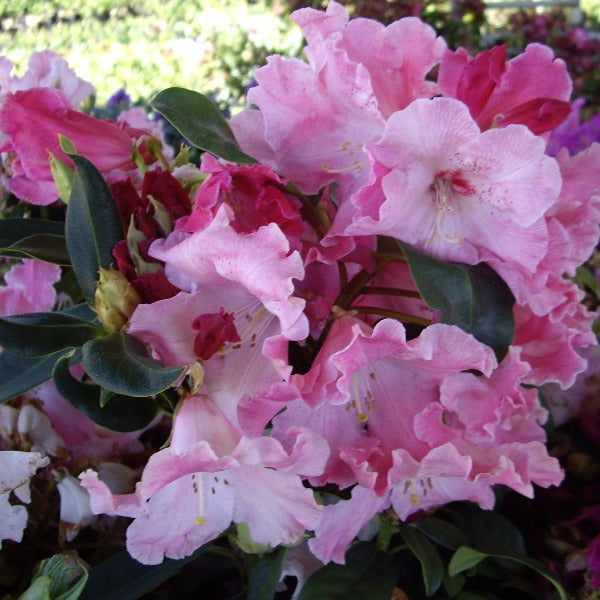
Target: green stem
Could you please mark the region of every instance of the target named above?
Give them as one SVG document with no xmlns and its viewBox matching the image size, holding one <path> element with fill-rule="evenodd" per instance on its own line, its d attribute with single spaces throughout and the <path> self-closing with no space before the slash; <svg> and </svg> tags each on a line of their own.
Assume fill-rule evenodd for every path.
<svg viewBox="0 0 600 600">
<path fill-rule="evenodd" d="M 364 295 L 371 294 L 406 297 L 415 298 L 422 298 L 418 291 L 384 287 L 382 286 L 365 286 L 362 291 Z"/>
<path fill-rule="evenodd" d="M 402 322 L 407 322 L 417 324 L 426 327 L 432 324 L 430 320 L 418 317 L 405 313 L 383 308 L 370 306 L 351 306 L 349 310 L 353 310 L 358 313 L 378 315 L 383 317 L 396 319 Z"/>
<path fill-rule="evenodd" d="M 321 239 L 325 234 L 329 228 L 330 224 L 323 211 L 318 210 L 308 198 L 292 183 L 289 183 L 283 187 L 283 191 L 292 195 L 299 199 L 302 205 L 301 211 L 303 215 Z"/>
</svg>

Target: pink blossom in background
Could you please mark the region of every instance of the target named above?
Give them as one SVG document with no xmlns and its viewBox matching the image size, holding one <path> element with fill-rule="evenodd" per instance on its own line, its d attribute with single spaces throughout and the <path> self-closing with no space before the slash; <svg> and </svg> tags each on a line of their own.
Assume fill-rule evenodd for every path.
<svg viewBox="0 0 600 600">
<path fill-rule="evenodd" d="M 572 88 L 572 83 L 563 60 L 555 58 L 551 48 L 538 44 L 529 44 L 523 53 L 506 62 L 506 49 L 501 46 L 480 53 L 472 59 L 463 47 L 454 52 L 447 50 L 442 58 L 438 81 L 443 95 L 467 102 L 473 117 L 482 130 L 514 123 L 527 125 L 535 135 L 548 132 L 562 122 L 570 112 L 569 100 Z"/>
<path fill-rule="evenodd" d="M 35 312 L 42 312 L 51 310 L 55 304 L 57 296 L 54 284 L 60 279 L 61 271 L 59 266 L 31 259 L 24 259 L 21 264 L 14 264 L 4 275 L 5 286 L 0 286 L 0 315 L 4 316 Z"/>
<path fill-rule="evenodd" d="M 49 160 L 50 153 L 69 163 L 70 159 L 61 151 L 58 135 L 62 134 L 74 144 L 78 152 L 90 160 L 102 172 L 132 167 L 134 139 L 113 122 L 99 120 L 73 109 L 69 100 L 61 91 L 47 88 L 35 88 L 30 90 L 8 94 L 0 111 L 0 131 L 7 137 L 0 150 L 4 152 L 13 152 L 18 155 L 11 163 L 12 175 L 8 181 L 9 188 L 16 196 L 34 204 L 50 204 L 58 198 L 50 169 Z"/>
<path fill-rule="evenodd" d="M 84 100 L 95 92 L 94 85 L 78 77 L 68 65 L 67 61 L 51 50 L 45 50 L 40 52 L 35 52 L 30 56 L 27 69 L 23 77 L 18 77 L 11 74 L 14 65 L 5 57 L 0 57 L 0 107 L 7 94 L 39 87 L 59 89 L 76 109 Z"/>
</svg>

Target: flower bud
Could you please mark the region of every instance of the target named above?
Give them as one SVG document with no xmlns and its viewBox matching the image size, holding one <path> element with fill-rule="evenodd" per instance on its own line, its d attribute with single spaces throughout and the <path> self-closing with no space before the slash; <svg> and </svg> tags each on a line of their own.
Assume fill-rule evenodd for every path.
<svg viewBox="0 0 600 600">
<path fill-rule="evenodd" d="M 100 275 L 95 294 L 95 308 L 99 319 L 107 332 L 112 333 L 122 329 L 141 300 L 140 296 L 122 273 L 114 269 L 107 269 L 100 267 Z"/>
<path fill-rule="evenodd" d="M 61 199 L 66 205 L 69 201 L 72 187 L 73 175 L 73 169 L 65 162 L 50 152 L 50 168 L 53 180 Z"/>
</svg>

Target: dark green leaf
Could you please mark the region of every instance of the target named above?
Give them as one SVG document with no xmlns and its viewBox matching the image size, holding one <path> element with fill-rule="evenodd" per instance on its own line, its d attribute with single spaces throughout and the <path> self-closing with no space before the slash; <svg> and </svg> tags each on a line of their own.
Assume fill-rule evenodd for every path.
<svg viewBox="0 0 600 600">
<path fill-rule="evenodd" d="M 276 588 L 281 575 L 283 560 L 287 549 L 284 547 L 281 547 L 268 554 L 261 555 L 258 559 L 252 566 L 248 574 L 248 583 L 247 600 L 272 600 L 276 592 Z"/>
<path fill-rule="evenodd" d="M 525 554 L 525 544 L 520 530 L 505 517 L 496 511 L 484 510 L 475 504 L 467 502 L 456 502 L 445 506 L 442 511 L 449 514 L 456 525 L 469 539 L 468 545 L 487 552 L 500 552 L 507 551 L 519 554 Z"/>
<path fill-rule="evenodd" d="M 115 394 L 108 398 L 104 406 L 100 406 L 101 386 L 83 383 L 72 376 L 68 368 L 70 359 L 70 355 L 64 355 L 56 363 L 52 374 L 57 390 L 64 397 L 76 408 L 85 414 L 96 423 L 115 431 L 136 431 L 148 425 L 157 414 L 157 402 L 152 398 L 136 398 Z"/>
<path fill-rule="evenodd" d="M 443 563 L 438 553 L 425 535 L 416 529 L 410 526 L 403 526 L 399 528 L 399 533 L 410 550 L 419 561 L 421 565 L 424 585 L 427 596 L 432 596 L 438 589 L 442 582 L 444 567 Z"/>
<path fill-rule="evenodd" d="M 43 234 L 35 234 L 22 239 L 7 247 L 0 247 L 0 256 L 11 258 L 18 258 L 35 259 L 59 265 L 66 266 L 70 266 L 70 258 L 66 248 L 65 238 L 61 235 Z"/>
<path fill-rule="evenodd" d="M 487 553 L 463 546 L 458 549 L 451 558 L 448 568 L 449 575 L 453 576 L 477 566 L 480 562 L 489 557 L 498 559 L 515 561 L 532 569 L 547 579 L 555 588 L 561 600 L 567 600 L 567 594 L 554 574 L 541 563 L 526 556 L 509 552 L 497 553 Z"/>
<path fill-rule="evenodd" d="M 152 107 L 158 111 L 194 146 L 231 162 L 250 164 L 257 162 L 252 158 L 241 151 L 229 126 L 217 107 L 209 98 L 197 92 L 177 87 L 171 87 L 159 93 L 151 103 Z"/>
<path fill-rule="evenodd" d="M 111 391 L 132 396 L 148 396 L 157 394 L 171 386 L 185 371 L 185 367 L 165 367 L 158 361 L 149 356 L 145 346 L 135 338 L 123 332 L 117 332 L 98 339 L 88 341 L 82 348 L 84 369 L 96 382 Z"/>
<path fill-rule="evenodd" d="M 440 311 L 441 319 L 443 323 L 456 325 L 493 349 L 499 362 L 505 356 L 514 337 L 515 328 L 513 314 L 514 297 L 504 280 L 485 264 L 471 265 L 443 262 L 419 251 L 402 242 L 398 241 L 408 263 L 412 276 L 423 299 L 429 307 Z"/>
<path fill-rule="evenodd" d="M 435 517 L 426 517 L 415 522 L 413 526 L 418 529 L 430 539 L 439 544 L 447 548 L 454 550 L 462 545 L 467 545 L 468 539 L 463 531 L 448 521 Z"/>
<path fill-rule="evenodd" d="M 393 562 L 390 556 L 376 549 L 371 543 L 361 542 L 351 547 L 346 554 L 346 565 L 341 565 L 330 563 L 309 577 L 300 594 L 299 600 L 366 600 L 390 600 L 396 583 L 396 575 Z"/>
<path fill-rule="evenodd" d="M 64 312 L 44 312 L 42 313 L 30 313 L 0 318 L 0 345 L 6 350 L 19 356 L 32 357 L 46 356 L 66 348 L 79 347 L 89 340 L 105 334 L 101 327 L 72 315 Z"/>
<path fill-rule="evenodd" d="M 63 350 L 45 357 L 27 358 L 16 356 L 4 350 L 0 355 L 0 404 L 16 397 L 50 379 L 52 375 L 52 371 L 56 362 L 64 353 Z"/>
<path fill-rule="evenodd" d="M 0 220 L 0 247 L 8 247 L 16 243 L 25 238 L 39 234 L 43 234 L 54 235 L 64 237 L 65 233 L 65 228 L 64 223 L 42 219 L 22 218 L 5 218 Z"/>
<path fill-rule="evenodd" d="M 74 269 L 87 302 L 93 307 L 97 280 L 100 267 L 108 268 L 114 261 L 112 254 L 113 247 L 123 238 L 122 226 L 115 202 L 106 183 L 94 165 L 84 157 L 73 154 L 70 158 L 76 163 L 71 194 L 67 209 L 65 225 L 67 247 Z"/>
<path fill-rule="evenodd" d="M 136 561 L 125 551 L 118 553 L 95 567 L 90 571 L 88 581 L 79 600 L 136 600 L 170 578 L 177 573 L 186 565 L 196 560 L 200 555 L 208 550 L 210 546 L 206 545 L 198 549 L 190 556 L 180 560 L 165 559 L 160 565 L 144 565 Z"/>
</svg>

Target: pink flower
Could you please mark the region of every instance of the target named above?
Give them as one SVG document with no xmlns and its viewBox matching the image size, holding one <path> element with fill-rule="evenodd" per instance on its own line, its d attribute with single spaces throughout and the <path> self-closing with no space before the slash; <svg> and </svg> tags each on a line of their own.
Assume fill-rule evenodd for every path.
<svg viewBox="0 0 600 600">
<path fill-rule="evenodd" d="M 74 107 L 79 106 L 83 100 L 95 92 L 94 87 L 88 82 L 78 77 L 68 65 L 67 61 L 51 50 L 46 50 L 39 52 L 34 52 L 29 58 L 27 71 L 21 78 L 10 75 L 13 67 L 13 63 L 4 57 L 0 57 L 2 64 L 2 73 L 0 73 L 0 106 L 6 94 L 40 87 L 57 89 L 61 91 Z"/>
<path fill-rule="evenodd" d="M 35 312 L 50 311 L 54 306 L 57 296 L 54 284 L 60 279 L 61 271 L 57 265 L 50 264 L 35 260 L 25 259 L 22 263 L 13 265 L 4 275 L 5 286 L 0 287 L 0 315 L 4 316 Z"/>
<path fill-rule="evenodd" d="M 293 18 L 302 28 L 308 42 L 306 50 L 308 64 L 296 59 L 285 60 L 278 56 L 269 57 L 268 65 L 256 71 L 257 86 L 249 90 L 248 101 L 261 110 L 249 109 L 235 116 L 230 123 L 243 149 L 289 179 L 307 193 L 314 193 L 330 181 L 341 183 L 340 198 L 346 190 L 364 182 L 369 174 L 369 163 L 362 147 L 380 136 L 386 119 L 392 112 L 405 108 L 413 99 L 434 96 L 438 88 L 424 79 L 429 71 L 440 59 L 446 43 L 440 38 L 436 38 L 434 30 L 415 18 L 405 18 L 386 27 L 372 20 L 364 19 L 348 20 L 347 11 L 338 3 L 330 2 L 326 12 L 306 8 L 294 13 Z"/>
<path fill-rule="evenodd" d="M 151 457 L 130 500 L 113 497 L 94 472 L 87 471 L 79 477 L 90 493 L 93 511 L 98 512 L 113 511 L 136 517 L 127 532 L 127 549 L 133 557 L 146 564 L 157 564 L 165 557 L 181 558 L 190 554 L 198 547 L 216 537 L 233 522 L 247 524 L 253 541 L 270 546 L 294 543 L 306 529 L 314 529 L 319 522 L 321 509 L 316 503 L 311 492 L 302 485 L 301 476 L 315 475 L 321 472 L 328 455 L 328 446 L 322 438 L 297 427 L 288 433 L 294 441 L 291 452 L 286 452 L 278 441 L 268 437 L 250 438 L 240 437 L 233 425 L 207 396 L 191 396 L 186 399 L 177 413 L 170 446 Z M 173 519 L 173 501 L 177 504 L 177 519 Z"/>
<path fill-rule="evenodd" d="M 443 95 L 463 101 L 469 108 L 472 116 L 483 131 L 499 125 L 503 126 L 514 123 L 526 125 L 534 134 L 541 134 L 554 128 L 566 118 L 570 111 L 569 99 L 572 86 L 564 61 L 555 58 L 551 49 L 539 44 L 529 44 L 524 52 L 506 63 L 506 46 L 498 46 L 480 53 L 474 58 L 470 57 L 463 47 L 454 52 L 446 50 L 440 66 L 439 82 Z"/>
<path fill-rule="evenodd" d="M 47 88 L 35 88 L 8 95 L 0 112 L 0 130 L 8 137 L 0 150 L 7 152 L 14 152 L 18 155 L 12 163 L 12 176 L 8 181 L 10 189 L 16 196 L 35 204 L 48 204 L 56 200 L 58 196 L 51 174 L 49 162 L 49 152 L 64 161 L 71 162 L 60 148 L 58 135 L 62 134 L 73 142 L 78 152 L 90 159 L 99 170 L 104 172 L 132 165 L 133 139 L 113 123 L 99 120 L 72 109 L 71 103 L 61 91 Z"/>
<path fill-rule="evenodd" d="M 561 180 L 557 163 L 544 154 L 545 143 L 522 126 L 510 126 L 481 133 L 464 104 L 449 98 L 436 98 L 432 100 L 416 100 L 407 108 L 392 115 L 380 140 L 368 147 L 375 165 L 380 165 L 382 175 L 371 185 L 365 186 L 352 200 L 356 207 L 356 214 L 344 233 L 352 235 L 382 234 L 396 237 L 442 259 L 475 264 L 496 255 L 533 273 L 548 243 L 545 226 L 541 218 L 559 195 Z"/>
<path fill-rule="evenodd" d="M 167 277 L 183 291 L 172 298 L 138 306 L 132 316 L 129 332 L 150 345 L 166 365 L 192 365 L 201 358 L 203 362 L 204 388 L 233 423 L 237 421 L 237 404 L 245 394 L 263 393 L 273 384 L 288 379 L 291 370 L 287 358 L 288 340 L 302 340 L 308 335 L 308 322 L 303 312 L 305 301 L 295 296 L 293 278 L 302 279 L 304 273 L 301 258 L 297 251 L 290 253 L 288 241 L 274 222 L 248 234 L 237 233 L 229 223 L 229 209 L 222 204 L 208 227 L 195 233 L 175 232 L 166 239 L 154 242 L 150 255 L 165 261 Z M 162 326 L 157 328 L 157 318 Z"/>
<path fill-rule="evenodd" d="M 306 227 L 300 215 L 300 204 L 298 199 L 286 193 L 281 189 L 286 182 L 264 165 L 246 165 L 220 164 L 211 154 L 204 154 L 201 166 L 201 172 L 212 174 L 200 187 L 195 195 L 194 209 L 189 217 L 179 220 L 175 229 L 192 232 L 204 229 L 209 224 L 220 205 L 225 204 L 231 211 L 230 224 L 234 230 L 240 233 L 249 233 L 269 223 L 277 223 L 295 250 L 300 248 L 299 238 L 304 234 Z"/>
</svg>

